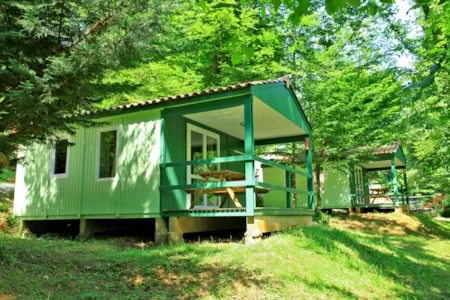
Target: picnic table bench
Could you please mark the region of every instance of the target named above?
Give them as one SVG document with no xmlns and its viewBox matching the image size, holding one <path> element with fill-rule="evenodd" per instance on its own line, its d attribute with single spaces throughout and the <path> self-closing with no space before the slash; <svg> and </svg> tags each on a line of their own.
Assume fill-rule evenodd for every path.
<svg viewBox="0 0 450 300">
<path fill-rule="evenodd" d="M 228 187 L 207 189 L 197 188 L 185 189 L 185 193 L 195 195 L 194 199 L 191 204 L 190 209 L 193 209 L 197 203 L 201 195 L 210 194 L 217 196 L 224 196 L 219 207 L 222 208 L 225 204 L 228 197 L 231 199 L 237 208 L 243 208 L 236 196 L 237 195 L 245 194 L 246 188 L 245 186 L 238 186 L 236 187 Z M 203 183 L 208 182 L 209 178 L 214 178 L 219 180 L 220 182 L 245 180 L 245 174 L 233 171 L 227 170 L 220 170 L 218 171 L 214 171 L 200 172 L 199 174 L 203 179 Z M 263 202 L 261 198 L 258 194 L 266 194 L 272 190 L 268 188 L 259 187 L 255 187 L 256 193 L 256 199 L 258 207 L 264 207 Z"/>
</svg>

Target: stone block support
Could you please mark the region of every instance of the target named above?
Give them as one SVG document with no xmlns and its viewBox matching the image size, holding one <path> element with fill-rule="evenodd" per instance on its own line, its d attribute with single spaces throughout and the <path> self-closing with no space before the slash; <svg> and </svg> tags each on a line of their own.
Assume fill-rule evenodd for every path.
<svg viewBox="0 0 450 300">
<path fill-rule="evenodd" d="M 90 220 L 84 219 L 80 219 L 79 231 L 79 235 L 85 238 L 91 238 L 93 235 L 95 231 L 94 232 L 94 227 L 92 221 Z"/>
<path fill-rule="evenodd" d="M 156 218 L 155 221 L 155 232 L 154 237 L 155 245 L 162 245 L 167 244 L 169 231 L 168 226 L 168 219 L 166 218 Z"/>
<path fill-rule="evenodd" d="M 395 207 L 395 212 L 398 213 L 409 213 L 410 211 L 410 210 L 409 206 L 405 204 L 406 205 L 400 205 Z"/>
<path fill-rule="evenodd" d="M 255 217 L 247 217 L 246 220 L 246 229 L 247 229 L 245 233 L 245 243 L 246 245 L 250 245 L 255 244 L 261 241 L 262 237 L 262 233 L 259 229 L 255 221 Z"/>
<path fill-rule="evenodd" d="M 178 220 L 182 218 L 176 217 L 170 217 L 169 220 L 169 225 L 168 240 L 169 244 L 179 244 L 184 242 L 183 237 L 184 232 L 183 232 L 182 228 L 182 224 L 180 224 L 180 220 Z"/>
<path fill-rule="evenodd" d="M 355 213 L 358 214 L 364 213 L 364 208 L 360 207 L 358 207 L 355 209 Z"/>
</svg>

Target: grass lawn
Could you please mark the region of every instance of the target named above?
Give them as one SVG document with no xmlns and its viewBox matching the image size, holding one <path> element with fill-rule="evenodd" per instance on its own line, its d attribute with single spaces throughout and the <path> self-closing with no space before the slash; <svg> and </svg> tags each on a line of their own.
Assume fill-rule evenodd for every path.
<svg viewBox="0 0 450 300">
<path fill-rule="evenodd" d="M 175 246 L 149 247 L 142 243 L 122 239 L 92 240 L 85 242 L 63 239 L 21 238 L 8 234 L 0 234 L 0 299 L 105 299 L 228 298 L 258 299 L 263 298 L 320 299 L 340 299 L 344 298 L 373 299 L 417 298 L 422 299 L 450 299 L 450 223 L 435 220 L 428 216 L 409 216 L 394 214 L 367 214 L 353 217 L 334 217 L 329 226 L 324 225 L 285 232 L 271 236 L 258 245 L 246 246 L 241 243 L 198 243 Z"/>
</svg>

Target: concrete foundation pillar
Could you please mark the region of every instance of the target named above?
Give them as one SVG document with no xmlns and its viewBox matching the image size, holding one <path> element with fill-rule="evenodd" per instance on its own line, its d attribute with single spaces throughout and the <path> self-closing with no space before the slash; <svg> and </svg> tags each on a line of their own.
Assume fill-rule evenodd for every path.
<svg viewBox="0 0 450 300">
<path fill-rule="evenodd" d="M 409 213 L 410 211 L 410 209 L 408 205 L 404 204 L 405 205 L 396 206 L 395 208 L 395 212 L 398 213 Z"/>
<path fill-rule="evenodd" d="M 156 218 L 155 221 L 155 232 L 154 237 L 155 245 L 162 245 L 167 244 L 169 232 L 168 226 L 168 222 L 167 218 Z"/>
<path fill-rule="evenodd" d="M 364 212 L 364 208 L 358 207 L 355 209 L 355 212 L 358 214 L 360 214 Z"/>
<path fill-rule="evenodd" d="M 169 244 L 177 244 L 182 243 L 184 242 L 183 235 L 182 227 L 180 223 L 180 218 L 178 217 L 170 217 L 169 220 L 169 225 L 168 240 Z"/>
<path fill-rule="evenodd" d="M 80 219 L 79 233 L 79 237 L 80 236 L 84 238 L 90 238 L 93 236 L 94 232 L 93 227 L 90 220 L 82 219 Z"/>
<path fill-rule="evenodd" d="M 246 220 L 246 231 L 244 237 L 245 235 L 245 244 L 248 245 L 255 244 L 261 241 L 262 239 L 262 233 L 258 227 L 255 221 L 255 217 L 247 217 Z"/>
</svg>

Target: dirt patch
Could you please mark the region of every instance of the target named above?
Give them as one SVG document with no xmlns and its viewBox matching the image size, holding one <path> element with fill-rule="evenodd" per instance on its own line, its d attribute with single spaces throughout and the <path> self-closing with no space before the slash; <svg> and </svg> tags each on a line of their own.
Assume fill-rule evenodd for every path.
<svg viewBox="0 0 450 300">
<path fill-rule="evenodd" d="M 410 215 L 393 213 L 391 214 L 365 213 L 360 215 L 348 217 L 341 217 L 333 218 L 330 223 L 331 226 L 340 229 L 353 229 L 385 234 L 400 235 L 415 234 L 422 235 L 429 234 L 428 230 L 420 220 L 414 216 Z"/>
</svg>

